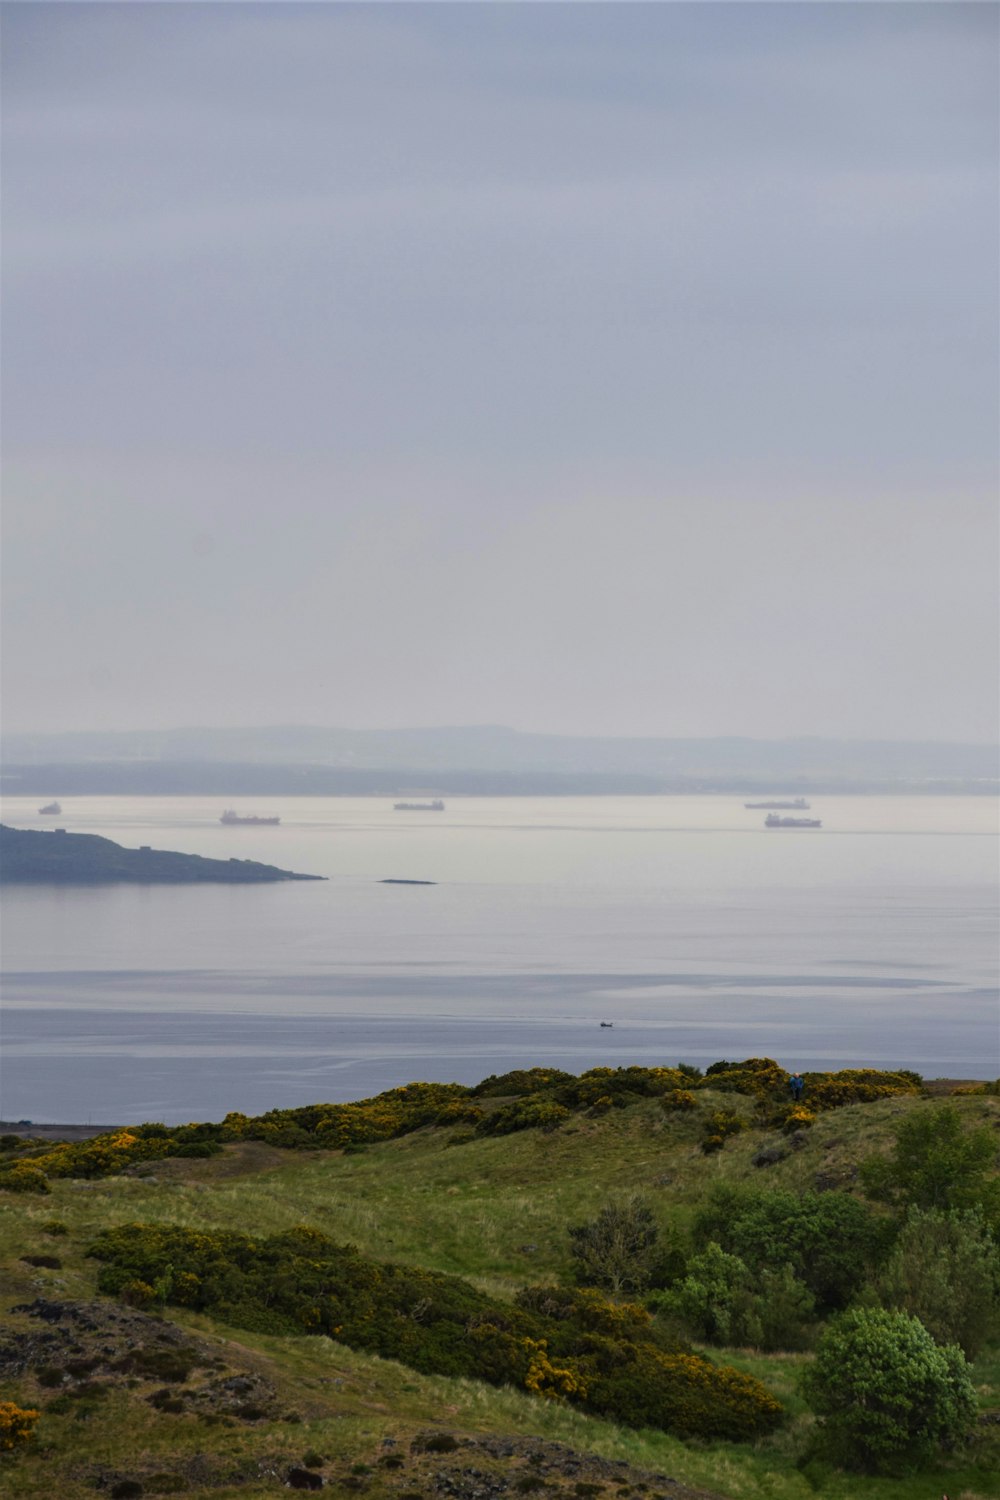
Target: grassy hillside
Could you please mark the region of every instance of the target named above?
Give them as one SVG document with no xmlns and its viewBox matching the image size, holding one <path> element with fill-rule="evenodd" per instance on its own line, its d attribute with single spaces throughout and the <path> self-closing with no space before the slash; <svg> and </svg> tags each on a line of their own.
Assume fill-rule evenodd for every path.
<svg viewBox="0 0 1000 1500">
<path fill-rule="evenodd" d="M 922 1473 L 878 1478 L 841 1472 L 810 1450 L 815 1421 L 798 1387 L 816 1331 L 797 1352 L 694 1346 L 712 1360 L 758 1378 L 786 1409 L 778 1430 L 751 1443 L 680 1439 L 662 1430 L 634 1428 L 522 1389 L 424 1373 L 324 1336 L 254 1331 L 156 1293 L 142 1304 L 99 1296 L 99 1263 L 86 1253 L 104 1231 L 128 1223 L 179 1226 L 205 1234 L 235 1230 L 261 1241 L 304 1224 L 372 1259 L 462 1278 L 494 1302 L 509 1303 L 526 1285 L 573 1286 L 575 1266 L 568 1229 L 593 1219 L 605 1204 L 636 1194 L 652 1207 L 663 1250 L 690 1256 L 692 1226 L 719 1184 L 863 1197 L 857 1167 L 871 1153 L 890 1153 L 900 1123 L 930 1115 L 941 1103 L 916 1090 L 823 1110 L 803 1125 L 750 1092 L 714 1087 L 712 1077 L 698 1080 L 689 1107 L 669 1107 L 656 1095 L 568 1107 L 555 1128 L 526 1128 L 498 1136 L 473 1118 L 341 1148 L 281 1146 L 243 1129 L 207 1156 L 173 1155 L 136 1160 L 114 1175 L 49 1175 L 47 1191 L 0 1192 L 0 1271 L 5 1289 L 0 1347 L 0 1400 L 40 1412 L 32 1442 L 0 1456 L 0 1489 L 24 1500 L 176 1493 L 218 1499 L 274 1495 L 295 1471 L 374 1500 L 485 1500 L 534 1494 L 576 1500 L 688 1500 L 698 1493 L 733 1500 L 803 1500 L 814 1495 L 856 1500 L 985 1500 L 1000 1492 L 1000 1343 L 987 1339 L 972 1368 L 982 1419 L 970 1441 Z M 950 1100 L 967 1131 L 1000 1131 L 1000 1097 L 979 1093 Z M 7 1161 L 40 1160 L 52 1147 L 6 1139 Z M 487 1121 L 509 1106 L 509 1098 L 486 1093 L 471 1101 Z M 720 1114 L 731 1121 L 721 1147 L 705 1147 Z"/>
</svg>

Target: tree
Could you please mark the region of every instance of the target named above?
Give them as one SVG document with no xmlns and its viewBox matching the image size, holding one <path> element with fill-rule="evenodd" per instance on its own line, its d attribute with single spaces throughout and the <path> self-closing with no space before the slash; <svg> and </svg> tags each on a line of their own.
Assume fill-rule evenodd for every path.
<svg viewBox="0 0 1000 1500">
<path fill-rule="evenodd" d="M 958 1343 L 968 1358 L 975 1358 L 997 1321 L 1000 1304 L 1000 1250 L 981 1214 L 970 1210 L 948 1213 L 914 1208 L 909 1211 L 890 1259 L 875 1284 L 882 1304 L 916 1315 L 939 1343 Z"/>
<path fill-rule="evenodd" d="M 789 1266 L 764 1271 L 756 1278 L 739 1257 L 725 1253 L 716 1243 L 710 1242 L 703 1253 L 688 1261 L 686 1276 L 658 1300 L 659 1308 L 682 1318 L 696 1336 L 716 1344 L 749 1345 L 769 1350 L 803 1347 L 804 1325 L 813 1312 L 813 1298 L 805 1286 L 795 1278 Z"/>
<path fill-rule="evenodd" d="M 868 1206 L 842 1193 L 797 1193 L 781 1190 L 764 1192 L 719 1186 L 695 1221 L 694 1231 L 697 1243 L 702 1246 L 713 1240 L 724 1250 L 739 1257 L 756 1276 L 788 1266 L 809 1290 L 822 1310 L 843 1308 L 884 1254 L 884 1229 Z"/>
<path fill-rule="evenodd" d="M 658 1228 L 651 1208 L 647 1202 L 636 1195 L 603 1206 L 593 1221 L 570 1229 L 571 1252 L 577 1263 L 577 1279 L 585 1285 L 608 1287 L 615 1295 L 625 1290 L 641 1290 L 648 1285 L 653 1267 Z"/>
<path fill-rule="evenodd" d="M 890 1157 L 872 1156 L 860 1165 L 861 1182 L 871 1197 L 905 1208 L 914 1207 L 926 1210 L 983 1209 L 991 1220 L 1000 1210 L 1000 1184 L 991 1173 L 997 1162 L 997 1143 L 994 1133 L 987 1126 L 966 1131 L 960 1112 L 950 1104 L 931 1111 L 916 1113 L 898 1125 L 894 1149 Z"/>
<path fill-rule="evenodd" d="M 976 1402 L 969 1368 L 958 1346 L 938 1346 L 920 1321 L 903 1312 L 856 1308 L 837 1317 L 821 1339 L 814 1364 L 804 1377 L 805 1394 L 820 1418 L 824 1439 L 834 1460 L 846 1467 L 874 1473 L 904 1472 L 918 1468 L 942 1448 L 952 1446 L 969 1434 L 975 1422 Z"/>
</svg>

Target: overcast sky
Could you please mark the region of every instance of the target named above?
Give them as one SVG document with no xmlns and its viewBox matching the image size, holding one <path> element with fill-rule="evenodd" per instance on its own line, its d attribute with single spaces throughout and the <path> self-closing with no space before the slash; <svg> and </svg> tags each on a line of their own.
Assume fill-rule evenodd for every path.
<svg viewBox="0 0 1000 1500">
<path fill-rule="evenodd" d="M 305 723 L 366 727 L 490 722 L 570 733 L 993 739 L 998 717 L 998 14 L 994 4 L 5 4 L 4 9 L 4 724 L 9 730 Z"/>
</svg>

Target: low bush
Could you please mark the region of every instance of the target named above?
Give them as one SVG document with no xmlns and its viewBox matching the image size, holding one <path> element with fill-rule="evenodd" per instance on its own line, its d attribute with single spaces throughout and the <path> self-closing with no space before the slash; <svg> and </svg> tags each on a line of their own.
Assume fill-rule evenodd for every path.
<svg viewBox="0 0 1000 1500">
<path fill-rule="evenodd" d="M 539 1067 L 526 1070 L 514 1070 L 501 1075 L 491 1075 L 472 1088 L 470 1092 L 474 1098 L 483 1098 L 521 1096 L 546 1090 L 574 1081 L 574 1075 L 557 1069 Z"/>
<path fill-rule="evenodd" d="M 45 1194 L 51 1191 L 49 1183 L 44 1169 L 29 1162 L 17 1162 L 0 1170 L 0 1190 L 18 1193 L 36 1193 Z"/>
<path fill-rule="evenodd" d="M 679 1069 L 673 1068 L 628 1066 L 614 1069 L 604 1067 L 589 1070 L 575 1079 L 571 1079 L 560 1085 L 555 1094 L 558 1102 L 572 1109 L 590 1108 L 599 1098 L 610 1097 L 618 1107 L 624 1107 L 643 1098 L 658 1097 L 680 1086 L 686 1081 Z"/>
<path fill-rule="evenodd" d="M 704 1119 L 704 1134 L 701 1144 L 702 1151 L 707 1154 L 722 1149 L 726 1140 L 746 1129 L 746 1123 L 741 1116 L 734 1111 L 718 1109 L 710 1112 Z"/>
<path fill-rule="evenodd" d="M 744 1094 L 762 1104 L 775 1102 L 787 1095 L 788 1075 L 772 1058 L 752 1058 L 739 1062 L 725 1061 L 713 1064 L 705 1070 L 705 1074 L 697 1087 Z"/>
<path fill-rule="evenodd" d="M 666 1349 L 643 1308 L 611 1304 L 594 1292 L 567 1293 L 543 1288 L 536 1306 L 527 1295 L 513 1305 L 496 1303 L 460 1279 L 407 1266 L 374 1262 L 304 1226 L 259 1242 L 235 1233 L 201 1233 L 172 1227 L 132 1224 L 105 1231 L 88 1252 L 101 1261 L 98 1288 L 115 1296 L 139 1287 L 159 1288 L 161 1298 L 210 1313 L 224 1322 L 268 1333 L 322 1333 L 350 1346 L 397 1360 L 425 1373 L 476 1378 L 495 1384 L 509 1384 L 584 1407 L 629 1425 L 656 1425 L 684 1435 L 746 1438 L 770 1431 L 781 1418 L 781 1406 L 758 1381 L 695 1356 Z"/>
<path fill-rule="evenodd" d="M 662 1108 L 668 1112 L 684 1112 L 696 1109 L 697 1101 L 694 1094 L 688 1089 L 675 1088 L 667 1092 L 662 1099 Z"/>
<path fill-rule="evenodd" d="M 15 1450 L 27 1444 L 33 1437 L 35 1425 L 40 1415 L 38 1411 L 33 1409 L 24 1409 L 12 1402 L 0 1402 L 0 1452 L 7 1452 Z"/>
<path fill-rule="evenodd" d="M 482 1117 L 476 1125 L 476 1133 L 480 1135 L 503 1135 L 527 1129 L 553 1130 L 570 1117 L 570 1110 L 546 1094 L 535 1094 L 513 1102 Z"/>
<path fill-rule="evenodd" d="M 804 1077 L 804 1095 L 807 1106 L 816 1112 L 858 1103 L 868 1103 L 879 1099 L 901 1095 L 916 1095 L 921 1092 L 922 1082 L 920 1075 L 907 1070 L 886 1071 L 869 1069 L 847 1069 L 831 1074 L 817 1074 L 807 1073 Z"/>
</svg>

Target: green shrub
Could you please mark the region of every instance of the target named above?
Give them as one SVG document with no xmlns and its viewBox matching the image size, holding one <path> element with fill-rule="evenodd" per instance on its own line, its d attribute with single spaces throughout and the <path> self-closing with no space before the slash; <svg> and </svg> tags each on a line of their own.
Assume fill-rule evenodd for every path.
<svg viewBox="0 0 1000 1500">
<path fill-rule="evenodd" d="M 756 1380 L 729 1367 L 718 1368 L 700 1356 L 687 1354 L 669 1355 L 651 1346 L 640 1346 L 628 1361 L 602 1362 L 588 1385 L 587 1405 L 597 1413 L 621 1420 L 621 1412 L 628 1411 L 627 1425 L 657 1427 L 685 1437 L 704 1438 L 712 1434 L 730 1441 L 750 1441 L 776 1428 L 783 1414 L 780 1405 Z"/>
<path fill-rule="evenodd" d="M 922 1081 L 918 1075 L 906 1070 L 887 1072 L 869 1069 L 848 1069 L 833 1073 L 807 1073 L 804 1077 L 805 1096 L 804 1107 L 811 1117 L 817 1112 L 851 1103 L 864 1102 L 895 1095 L 919 1093 Z M 780 1129 L 789 1112 L 796 1107 L 796 1101 L 789 1099 L 788 1075 L 772 1058 L 751 1058 L 740 1062 L 720 1061 L 707 1068 L 699 1084 L 703 1088 L 740 1093 L 754 1099 L 760 1111 L 772 1126 Z"/>
<path fill-rule="evenodd" d="M 570 1110 L 544 1093 L 516 1101 L 482 1117 L 476 1127 L 477 1133 L 483 1135 L 501 1135 L 527 1129 L 555 1129 L 570 1117 Z"/>
<path fill-rule="evenodd" d="M 616 1068 L 597 1068 L 589 1070 L 576 1079 L 565 1082 L 556 1092 L 557 1102 L 573 1109 L 590 1108 L 598 1098 L 610 1097 L 619 1108 L 644 1098 L 661 1096 L 666 1092 L 679 1086 L 685 1081 L 679 1070 L 672 1068 L 647 1068 L 631 1066 Z"/>
<path fill-rule="evenodd" d="M 0 1190 L 18 1193 L 36 1193 L 45 1194 L 51 1191 L 49 1183 L 43 1169 L 29 1162 L 17 1162 L 0 1170 Z"/>
<path fill-rule="evenodd" d="M 707 1154 L 722 1149 L 726 1140 L 746 1129 L 746 1124 L 742 1117 L 732 1110 L 713 1110 L 705 1117 L 704 1124 L 705 1133 L 700 1148 Z"/>
<path fill-rule="evenodd" d="M 875 1285 L 883 1304 L 918 1317 L 937 1342 L 959 1344 L 968 1358 L 974 1359 L 997 1324 L 1000 1307 L 1000 1250 L 981 1214 L 971 1211 L 948 1213 L 911 1208 L 888 1261 Z"/>
<path fill-rule="evenodd" d="M 553 1286 L 533 1286 L 521 1290 L 515 1297 L 516 1306 L 551 1320 L 571 1326 L 586 1333 L 596 1333 L 612 1337 L 644 1338 L 650 1334 L 651 1315 L 642 1305 L 609 1300 L 591 1287 L 573 1289 Z M 689 1348 L 671 1345 L 670 1352 L 690 1352 Z"/>
<path fill-rule="evenodd" d="M 968 1366 L 958 1346 L 938 1346 L 919 1320 L 905 1313 L 874 1309 L 853 1309 L 836 1318 L 821 1339 L 814 1364 L 804 1377 L 804 1391 L 821 1420 L 822 1433 L 830 1455 L 843 1466 L 873 1473 L 916 1471 L 942 1449 L 953 1446 L 969 1434 L 975 1422 L 976 1400 Z"/>
<path fill-rule="evenodd" d="M 707 1068 L 699 1086 L 703 1088 L 740 1093 L 755 1099 L 761 1104 L 778 1101 L 787 1095 L 787 1074 L 772 1058 L 752 1058 L 739 1062 L 720 1061 Z"/>
<path fill-rule="evenodd" d="M 806 1105 L 814 1111 L 821 1111 L 856 1103 L 864 1103 L 887 1097 L 920 1093 L 922 1084 L 921 1076 L 908 1070 L 886 1071 L 870 1069 L 847 1069 L 831 1074 L 807 1073 L 804 1077 L 804 1089 Z"/>
<path fill-rule="evenodd" d="M 574 1075 L 557 1069 L 539 1067 L 526 1070 L 514 1070 L 501 1075 L 491 1075 L 472 1088 L 471 1093 L 475 1098 L 520 1096 L 554 1088 L 564 1083 L 574 1081 Z"/>
</svg>

